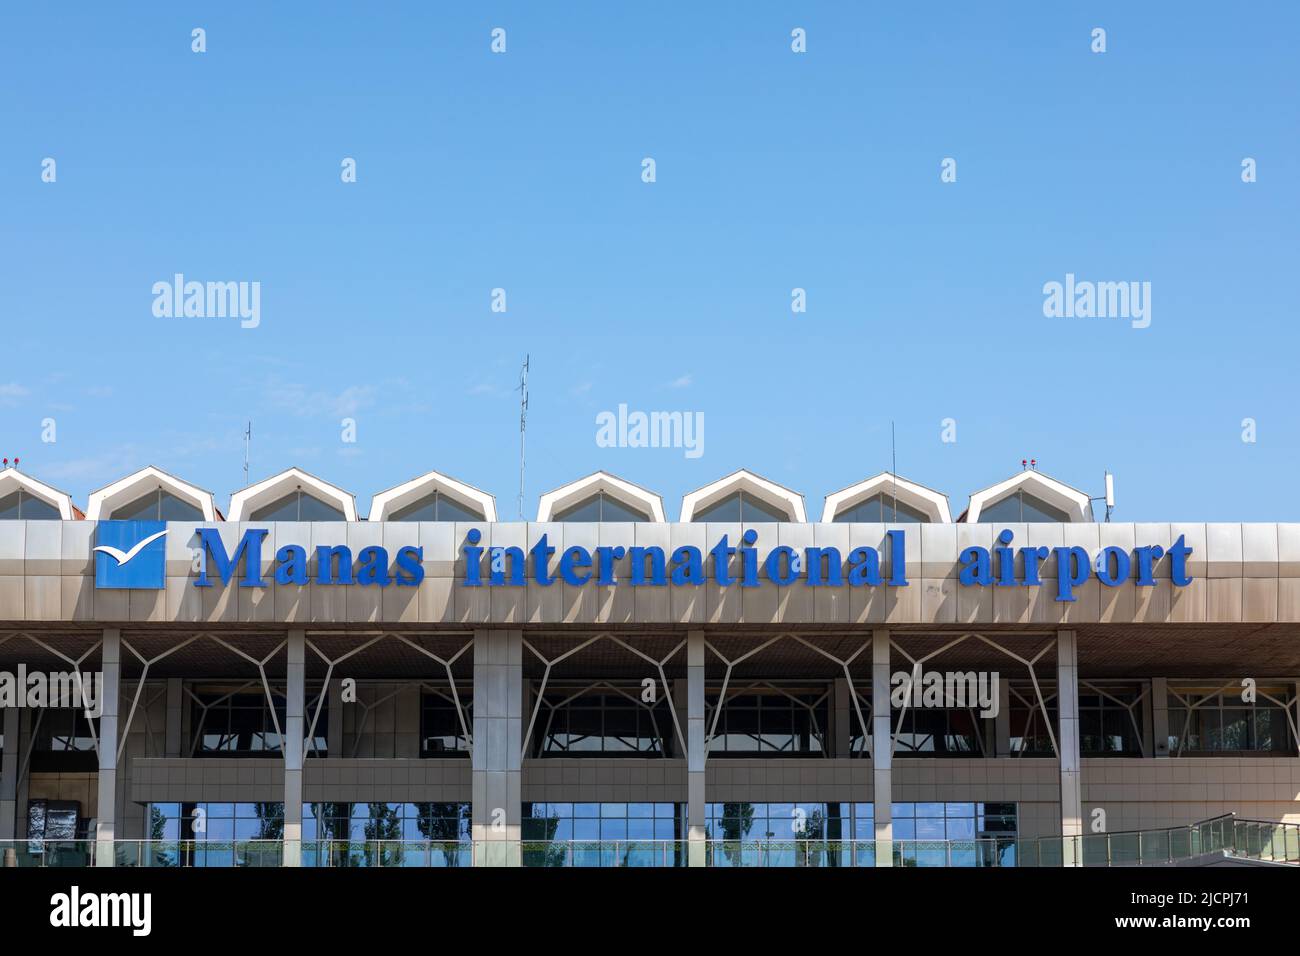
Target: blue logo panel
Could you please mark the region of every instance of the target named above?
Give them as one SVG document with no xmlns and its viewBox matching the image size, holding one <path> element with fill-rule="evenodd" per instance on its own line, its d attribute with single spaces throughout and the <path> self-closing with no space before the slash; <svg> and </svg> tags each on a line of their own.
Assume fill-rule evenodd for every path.
<svg viewBox="0 0 1300 956">
<path fill-rule="evenodd" d="M 163 589 L 165 585 L 165 545 L 166 523 L 161 521 L 99 521 L 96 528 L 95 565 L 95 588 L 100 589 Z"/>
</svg>

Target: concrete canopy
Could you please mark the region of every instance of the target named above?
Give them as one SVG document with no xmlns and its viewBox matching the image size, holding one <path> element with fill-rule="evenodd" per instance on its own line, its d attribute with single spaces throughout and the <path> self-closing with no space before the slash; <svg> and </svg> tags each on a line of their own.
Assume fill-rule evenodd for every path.
<svg viewBox="0 0 1300 956">
<path fill-rule="evenodd" d="M 248 521 L 250 515 L 260 507 L 271 503 L 296 490 L 302 491 L 315 498 L 340 510 L 345 521 L 358 521 L 355 496 L 296 467 L 293 467 L 238 491 L 232 496 L 228 521 Z"/>
<path fill-rule="evenodd" d="M 980 519 L 981 511 L 1019 491 L 1037 498 L 1065 512 L 1072 522 L 1089 522 L 1093 520 L 1091 502 L 1087 494 L 1037 471 L 1027 470 L 971 495 L 965 518 L 966 523 L 977 523 Z"/>
<path fill-rule="evenodd" d="M 376 494 L 372 501 L 368 521 L 388 521 L 394 513 L 429 496 L 435 492 L 446 496 L 472 511 L 482 514 L 485 521 L 495 522 L 497 518 L 495 496 L 435 471 L 430 471 L 405 483 Z"/>
<path fill-rule="evenodd" d="M 136 500 L 153 490 L 161 490 L 193 505 L 201 511 L 204 521 L 220 521 L 220 515 L 215 506 L 212 493 L 173 476 L 154 466 L 148 466 L 92 493 L 89 497 L 86 512 L 86 519 L 92 521 L 108 519 L 117 508 Z"/>
<path fill-rule="evenodd" d="M 926 514 L 933 523 L 951 523 L 951 514 L 947 496 L 941 493 L 886 471 L 826 496 L 821 522 L 832 523 L 838 514 L 877 494 L 896 495 L 899 501 Z"/>
<path fill-rule="evenodd" d="M 0 471 L 0 499 L 20 489 L 26 493 L 58 509 L 60 518 L 64 520 L 74 520 L 82 515 L 74 506 L 69 495 L 23 473 L 11 467 Z"/>
<path fill-rule="evenodd" d="M 736 492 L 745 492 L 783 513 L 789 521 L 802 523 L 807 521 L 803 495 L 744 469 L 741 469 L 708 485 L 689 493 L 683 498 L 680 522 L 692 522 L 697 513 Z"/>
<path fill-rule="evenodd" d="M 653 522 L 661 523 L 666 520 L 661 496 L 628 481 L 603 471 L 599 471 L 543 494 L 539 501 L 537 521 L 542 522 L 554 520 L 554 516 L 600 493 L 604 493 L 636 511 L 648 514 Z"/>
</svg>

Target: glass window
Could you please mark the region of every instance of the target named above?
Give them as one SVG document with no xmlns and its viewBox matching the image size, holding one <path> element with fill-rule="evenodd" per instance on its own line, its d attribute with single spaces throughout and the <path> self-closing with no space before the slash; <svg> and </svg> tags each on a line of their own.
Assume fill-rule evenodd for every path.
<svg viewBox="0 0 1300 956">
<path fill-rule="evenodd" d="M 111 520 L 195 521 L 203 521 L 203 512 L 199 507 L 162 489 L 158 488 L 113 511 L 110 516 Z"/>
<path fill-rule="evenodd" d="M 1009 746 L 1012 754 L 1028 756 L 1055 756 L 1052 737 L 1059 725 L 1054 683 L 1039 680 L 1039 685 L 1047 711 L 1047 720 L 1044 719 L 1043 709 L 1038 702 L 1038 695 L 1030 682 L 1015 682 L 1011 683 L 1009 713 L 1010 735 Z"/>
<path fill-rule="evenodd" d="M 963 867 L 1015 865 L 1017 822 L 1017 806 L 1013 803 L 950 802 L 935 803 L 896 803 L 892 805 L 895 865 L 918 867 L 941 866 Z"/>
<path fill-rule="evenodd" d="M 283 803 L 154 803 L 149 805 L 149 839 L 158 842 L 145 848 L 151 856 L 146 865 L 196 867 L 275 866 L 281 865 L 284 814 Z"/>
<path fill-rule="evenodd" d="M 33 738 L 33 752 L 95 751 L 95 738 L 98 728 L 98 718 L 86 718 L 83 711 L 77 708 L 54 708 L 45 710 L 43 719 Z"/>
<path fill-rule="evenodd" d="M 273 717 L 263 690 L 232 690 L 221 686 L 210 685 L 193 688 L 191 726 L 197 729 L 198 739 L 193 756 L 241 756 L 264 757 L 278 756 L 282 750 L 280 732 L 275 728 L 285 728 L 285 698 L 281 695 L 275 695 L 276 710 Z M 326 719 L 322 709 L 322 720 Z"/>
<path fill-rule="evenodd" d="M 304 865 L 353 867 L 434 866 L 471 866 L 471 807 L 469 803 L 338 802 L 304 803 L 303 814 Z"/>
<path fill-rule="evenodd" d="M 58 508 L 39 498 L 32 496 L 22 488 L 0 499 L 0 520 L 58 520 L 61 516 Z"/>
<path fill-rule="evenodd" d="M 724 522 L 739 523 L 788 522 L 792 520 L 789 514 L 769 504 L 746 492 L 738 491 L 697 511 L 692 518 L 692 522 Z"/>
<path fill-rule="evenodd" d="M 649 515 L 603 492 L 599 492 L 594 496 L 556 513 L 553 519 L 558 522 L 646 522 L 650 520 Z"/>
<path fill-rule="evenodd" d="M 1221 687 L 1170 684 L 1168 698 L 1168 744 L 1171 755 L 1224 753 L 1235 754 L 1262 753 L 1295 755 L 1296 746 L 1287 717 L 1287 709 L 1294 704 L 1295 697 L 1293 685 L 1258 685 L 1254 702 L 1243 701 L 1240 688 L 1225 689 Z"/>
<path fill-rule="evenodd" d="M 728 698 L 717 721 L 716 730 L 708 745 L 709 754 L 719 756 L 820 756 L 825 749 L 825 733 L 829 723 L 829 692 L 824 688 L 810 688 L 806 686 L 791 686 L 778 689 L 772 687 L 754 688 Z M 713 729 L 720 688 L 706 689 L 706 728 Z"/>
<path fill-rule="evenodd" d="M 964 708 L 919 708 L 909 707 L 899 722 L 896 716 L 893 720 L 898 729 L 896 745 L 901 754 L 932 756 L 978 756 L 984 753 L 984 729 L 976 709 Z M 899 711 L 896 707 L 892 712 L 897 715 Z"/>
<path fill-rule="evenodd" d="M 471 508 L 440 492 L 436 492 L 395 512 L 386 520 L 397 521 L 479 521 L 484 520 L 484 514 Z"/>
<path fill-rule="evenodd" d="M 685 805 L 673 803 L 548 803 L 524 802 L 522 808 L 523 865 L 544 867 L 659 866 L 684 866 L 686 862 L 684 841 L 686 837 Z"/>
<path fill-rule="evenodd" d="M 711 803 L 706 805 L 706 837 L 709 841 L 709 864 L 716 867 L 767 866 L 874 866 L 874 830 L 873 805 L 869 803 L 827 803 L 798 801 L 789 803 Z"/>
<path fill-rule="evenodd" d="M 1142 707 L 1139 703 L 1142 692 L 1141 686 L 1133 685 L 1088 682 L 1079 684 L 1080 753 L 1085 756 L 1112 756 L 1117 755 L 1142 756 Z"/>
<path fill-rule="evenodd" d="M 1051 505 L 1037 497 L 1018 489 L 1008 496 L 982 508 L 980 512 L 979 523 L 1037 522 L 1042 523 L 1068 523 L 1070 519 L 1066 512 Z"/>
<path fill-rule="evenodd" d="M 88 718 L 81 708 L 70 707 L 66 708 L 57 707 L 37 710 L 33 719 L 37 722 L 32 735 L 30 770 L 36 772 L 90 772 L 98 769 L 96 742 L 99 729 L 99 717 Z"/>
<path fill-rule="evenodd" d="M 535 730 L 534 755 L 539 757 L 572 756 L 632 756 L 663 755 L 672 748 L 674 725 L 669 701 L 662 696 L 652 705 L 641 702 L 641 684 L 617 688 L 588 688 L 558 683 L 548 685 Z"/>
<path fill-rule="evenodd" d="M 340 509 L 302 491 L 298 490 L 254 511 L 248 520 L 259 522 L 288 521 L 344 521 L 344 514 Z"/>
<path fill-rule="evenodd" d="M 421 757 L 468 757 L 469 749 L 465 728 L 472 724 L 472 701 L 461 699 L 461 707 L 464 712 L 464 725 L 454 698 L 424 689 L 421 696 Z"/>
<path fill-rule="evenodd" d="M 835 514 L 833 521 L 838 523 L 857 522 L 884 523 L 927 523 L 931 520 L 924 512 L 896 499 L 891 494 L 881 493 L 841 510 Z"/>
</svg>

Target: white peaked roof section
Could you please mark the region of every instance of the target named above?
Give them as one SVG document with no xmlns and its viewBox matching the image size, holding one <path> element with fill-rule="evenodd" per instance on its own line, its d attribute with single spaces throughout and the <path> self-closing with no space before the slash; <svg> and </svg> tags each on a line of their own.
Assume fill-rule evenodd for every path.
<svg viewBox="0 0 1300 956">
<path fill-rule="evenodd" d="M 603 471 L 599 471 L 542 495 L 539 502 L 537 522 L 553 521 L 555 515 L 602 492 L 635 510 L 648 514 L 653 522 L 662 522 L 666 520 L 661 496 L 637 485 Z"/>
<path fill-rule="evenodd" d="M 974 493 L 970 497 L 965 519 L 968 524 L 978 522 L 982 510 L 1020 490 L 1064 511 L 1072 522 L 1089 522 L 1093 520 L 1091 502 L 1087 494 L 1037 471 L 1027 470 L 990 487 Z"/>
<path fill-rule="evenodd" d="M 746 470 L 742 469 L 684 496 L 679 521 L 686 522 L 694 521 L 694 515 L 720 500 L 739 491 L 752 495 L 766 504 L 786 514 L 791 522 L 806 522 L 806 514 L 803 495 Z"/>
<path fill-rule="evenodd" d="M 437 472 L 432 471 L 373 496 L 368 521 L 388 521 L 393 514 L 437 492 L 455 501 L 464 507 L 483 514 L 485 522 L 493 522 L 497 520 L 495 500 L 491 494 Z"/>
<path fill-rule="evenodd" d="M 78 517 L 69 495 L 29 476 L 12 467 L 0 471 L 0 499 L 20 490 L 58 509 L 61 520 L 73 520 Z"/>
<path fill-rule="evenodd" d="M 228 521 L 248 521 L 252 513 L 298 490 L 338 508 L 346 521 L 357 521 L 355 496 L 296 467 L 293 467 L 238 491 L 232 495 Z"/>
<path fill-rule="evenodd" d="M 117 509 L 136 500 L 153 491 L 163 490 L 193 505 L 201 511 L 204 520 L 209 522 L 219 520 L 212 493 L 173 476 L 154 466 L 148 466 L 90 494 L 86 511 L 86 520 L 105 520 Z"/>
<path fill-rule="evenodd" d="M 827 523 L 833 522 L 837 514 L 883 492 L 891 500 L 895 495 L 898 501 L 925 514 L 932 523 L 951 523 L 950 506 L 946 495 L 888 472 L 883 472 L 873 477 L 869 478 L 829 495 L 825 499 L 822 522 Z"/>
</svg>

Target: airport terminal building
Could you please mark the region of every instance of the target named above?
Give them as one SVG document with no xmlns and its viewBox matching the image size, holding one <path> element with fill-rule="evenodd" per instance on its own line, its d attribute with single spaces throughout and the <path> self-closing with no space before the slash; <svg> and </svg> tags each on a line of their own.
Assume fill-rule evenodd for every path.
<svg viewBox="0 0 1300 956">
<path fill-rule="evenodd" d="M 743 470 L 686 495 L 673 522 L 659 494 L 600 472 L 541 496 L 534 521 L 499 521 L 493 496 L 435 471 L 378 494 L 362 520 L 351 493 L 295 468 L 235 492 L 222 514 L 211 493 L 151 466 L 93 493 L 84 504 L 13 467 L 0 472 L 0 839 L 4 866 L 1027 866 L 1300 863 L 1300 525 L 1097 521 L 1089 495 L 1031 469 L 975 494 L 955 519 L 945 494 L 887 473 L 832 494 L 811 520 L 801 494 Z M 80 700 L 53 693 L 79 674 Z"/>
</svg>

